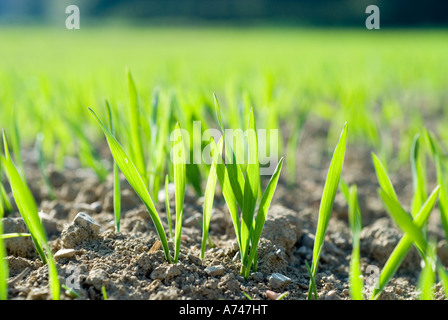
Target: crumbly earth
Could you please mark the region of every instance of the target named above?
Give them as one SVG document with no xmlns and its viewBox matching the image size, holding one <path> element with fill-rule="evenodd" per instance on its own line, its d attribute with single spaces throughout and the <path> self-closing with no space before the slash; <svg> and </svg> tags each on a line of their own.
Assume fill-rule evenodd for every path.
<svg viewBox="0 0 448 320">
<path fill-rule="evenodd" d="M 186 197 L 180 258 L 177 264 L 168 264 L 157 242 L 157 235 L 150 217 L 140 200 L 124 179 L 122 185 L 122 201 L 123 213 L 120 232 L 115 232 L 112 199 L 112 180 L 100 183 L 91 171 L 79 168 L 73 163 L 64 171 L 48 168 L 50 180 L 56 191 L 57 200 L 51 201 L 32 159 L 27 160 L 27 177 L 42 214 L 41 218 L 49 235 L 51 247 L 55 256 L 61 284 L 75 288 L 81 299 L 103 299 L 102 290 L 103 286 L 110 299 L 247 299 L 247 295 L 254 299 L 272 299 L 272 291 L 279 294 L 288 292 L 286 299 L 306 299 L 309 282 L 305 261 L 311 261 L 318 210 L 329 161 L 329 155 L 320 151 L 315 137 L 326 135 L 313 132 L 313 125 L 305 131 L 297 153 L 297 183 L 293 186 L 280 182 L 269 212 L 258 250 L 258 269 L 246 281 L 239 273 L 240 266 L 238 248 L 231 220 L 218 188 L 210 228 L 210 243 L 204 260 L 199 259 L 202 231 L 201 226 L 202 198 L 189 191 Z M 377 183 L 368 148 L 347 149 L 343 173 L 346 183 L 357 183 L 364 226 L 361 236 L 362 269 L 366 285 L 365 294 L 369 298 L 375 277 L 400 239 L 402 234 L 385 211 L 377 195 Z M 318 270 L 317 281 L 319 298 L 328 300 L 349 299 L 348 275 L 351 252 L 351 238 L 347 215 L 347 206 L 342 195 L 337 194 Z M 10 271 L 9 299 L 49 299 L 47 266 L 43 265 L 35 251 L 30 237 L 5 240 Z M 379 299 L 418 299 L 417 283 L 421 268 L 421 260 L 414 247 L 409 253 L 393 279 Z M 404 207 L 409 203 L 412 190 L 410 171 L 408 165 L 390 169 L 393 181 Z M 438 239 L 438 253 L 444 265 L 448 265 L 448 251 L 439 220 L 439 212 L 435 207 L 427 230 Z M 4 219 L 5 232 L 27 232 L 16 209 Z M 160 195 L 158 210 L 168 231 L 163 194 Z M 441 284 L 436 285 L 436 299 L 444 299 Z M 174 210 L 174 195 L 170 194 L 171 212 Z M 62 290 L 62 299 L 74 298 Z M 429 172 L 429 180 L 435 181 Z"/>
</svg>

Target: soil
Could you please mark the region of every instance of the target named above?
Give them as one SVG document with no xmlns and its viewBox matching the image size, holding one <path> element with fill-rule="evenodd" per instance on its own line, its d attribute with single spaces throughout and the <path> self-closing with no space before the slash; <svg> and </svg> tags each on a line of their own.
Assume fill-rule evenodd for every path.
<svg viewBox="0 0 448 320">
<path fill-rule="evenodd" d="M 239 273 L 238 247 L 232 223 L 225 204 L 217 191 L 210 227 L 210 239 L 213 247 L 208 249 L 204 260 L 199 259 L 202 232 L 201 225 L 202 199 L 189 190 L 186 195 L 180 259 L 177 264 L 167 264 L 162 250 L 158 245 L 156 232 L 146 208 L 124 179 L 122 181 L 122 220 L 120 232 L 115 232 L 112 199 L 112 180 L 101 183 L 92 171 L 79 167 L 74 159 L 67 159 L 67 168 L 63 171 L 48 167 L 50 180 L 56 191 L 57 200 L 50 200 L 32 157 L 26 157 L 27 179 L 41 211 L 41 217 L 50 239 L 50 244 L 56 259 L 61 284 L 75 287 L 80 299 L 103 300 L 102 289 L 104 285 L 109 299 L 125 300 L 170 299 L 249 299 L 273 299 L 279 294 L 289 292 L 285 300 L 307 299 L 309 280 L 305 261 L 311 262 L 318 210 L 330 158 L 318 137 L 325 138 L 325 132 L 316 132 L 311 125 L 304 132 L 297 154 L 297 183 L 293 186 L 287 185 L 282 178 L 275 194 L 258 249 L 258 268 L 246 281 Z M 346 183 L 357 183 L 363 222 L 361 241 L 362 270 L 366 284 L 372 283 L 371 279 L 383 266 L 402 234 L 385 211 L 377 195 L 377 182 L 370 156 L 370 148 L 358 146 L 347 150 L 343 173 Z M 351 235 L 348 225 L 347 206 L 342 194 L 337 194 L 318 270 L 317 281 L 319 299 L 330 300 L 349 299 L 348 275 L 351 252 Z M 9 299 L 49 299 L 47 267 L 42 264 L 29 237 L 5 240 L 10 271 Z M 395 276 L 379 299 L 418 299 L 418 292 L 416 288 L 421 268 L 421 259 L 413 247 Z M 410 201 L 412 189 L 409 165 L 389 169 L 400 200 L 406 209 Z M 448 251 L 439 219 L 439 211 L 435 208 L 429 224 L 429 232 L 438 239 L 439 256 L 444 264 L 448 265 Z M 17 210 L 4 218 L 5 232 L 26 232 L 26 228 Z M 160 193 L 157 207 L 167 231 L 164 196 Z M 445 298 L 439 283 L 436 290 L 436 299 Z M 74 299 L 62 289 L 61 299 Z M 174 210 L 174 195 L 170 194 L 171 211 Z M 372 287 L 366 286 L 365 295 L 369 297 Z M 430 180 L 435 178 L 429 173 Z"/>
</svg>

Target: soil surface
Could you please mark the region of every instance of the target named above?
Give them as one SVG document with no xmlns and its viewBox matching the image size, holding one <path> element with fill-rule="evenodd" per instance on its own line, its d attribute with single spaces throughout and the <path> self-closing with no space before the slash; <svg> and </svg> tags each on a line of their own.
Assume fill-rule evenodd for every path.
<svg viewBox="0 0 448 320">
<path fill-rule="evenodd" d="M 199 259 L 201 241 L 202 199 L 189 190 L 186 195 L 180 259 L 177 264 L 168 264 L 159 245 L 156 232 L 146 208 L 124 179 L 122 183 L 122 220 L 120 233 L 115 232 L 113 213 L 112 179 L 100 183 L 92 171 L 80 168 L 75 159 L 67 159 L 67 167 L 63 172 L 48 167 L 50 180 L 56 191 L 57 200 L 51 201 L 32 156 L 26 157 L 27 179 L 38 204 L 57 264 L 61 283 L 76 289 L 81 299 L 103 300 L 102 289 L 104 285 L 109 299 L 246 299 L 275 299 L 278 294 L 289 293 L 285 299 L 306 299 L 309 282 L 305 261 L 311 262 L 318 210 L 331 153 L 325 152 L 319 137 L 325 138 L 325 133 L 317 132 L 312 127 L 306 128 L 297 152 L 297 182 L 294 186 L 286 185 L 282 178 L 275 194 L 258 249 L 258 269 L 246 281 L 239 273 L 240 265 L 236 240 L 231 219 L 218 187 L 210 227 L 211 248 L 207 249 L 205 260 Z M 370 155 L 372 150 L 359 147 L 347 149 L 342 178 L 349 184 L 355 183 L 358 187 L 363 223 L 361 242 L 362 269 L 365 282 L 372 285 L 375 277 L 402 236 L 402 232 L 396 226 L 384 209 L 377 193 L 378 186 Z M 345 198 L 338 192 L 334 205 L 318 270 L 317 281 L 319 298 L 327 300 L 349 299 L 348 271 L 352 247 Z M 42 264 L 29 237 L 5 240 L 10 271 L 9 299 L 49 299 L 47 267 Z M 413 247 L 395 276 L 379 299 L 418 299 L 417 283 L 421 268 L 421 259 Z M 404 165 L 389 169 L 399 198 L 405 208 L 409 208 L 412 186 L 409 166 Z M 438 208 L 431 215 L 428 232 L 437 238 L 439 255 L 444 265 L 448 265 L 448 252 L 440 222 Z M 4 232 L 27 232 L 26 228 L 17 210 L 4 218 Z M 160 193 L 157 209 L 168 231 L 163 193 Z M 436 290 L 436 299 L 444 299 L 442 288 L 438 283 Z M 174 209 L 174 194 L 170 194 L 171 213 Z M 61 299 L 74 299 L 62 290 Z M 369 297 L 372 287 L 366 286 L 365 296 Z M 430 181 L 436 179 L 428 172 Z"/>
</svg>

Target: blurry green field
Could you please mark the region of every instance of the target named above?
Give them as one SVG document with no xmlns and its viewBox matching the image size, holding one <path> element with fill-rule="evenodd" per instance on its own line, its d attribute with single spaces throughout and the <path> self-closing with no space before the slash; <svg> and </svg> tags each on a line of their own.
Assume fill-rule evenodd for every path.
<svg viewBox="0 0 448 320">
<path fill-rule="evenodd" d="M 329 190 L 325 187 L 319 216 L 317 240 L 310 279 L 315 276 L 319 257 L 341 173 L 347 138 L 349 147 L 366 146 L 374 153 L 375 168 L 382 190 L 380 195 L 398 224 L 409 235 L 386 271 L 381 285 L 385 286 L 413 242 L 417 244 L 423 258 L 433 259 L 430 246 L 420 233 L 440 191 L 440 210 L 444 232 L 448 236 L 448 194 L 445 187 L 447 164 L 445 150 L 448 139 L 448 90 L 448 32 L 439 30 L 383 30 L 379 31 L 269 28 L 83 28 L 78 31 L 43 28 L 3 29 L 0 33 L 0 127 L 5 130 L 18 171 L 13 167 L 4 137 L 5 157 L 2 161 L 29 202 L 33 204 L 31 193 L 20 182 L 27 174 L 21 159 L 26 147 L 35 147 L 40 172 L 49 191 L 49 198 L 55 198 L 45 172 L 46 164 L 55 164 L 57 169 L 63 170 L 64 158 L 69 155 L 78 157 L 82 166 L 93 168 L 102 183 L 112 171 L 111 162 L 105 161 L 103 129 L 115 160 L 133 188 L 145 202 L 153 220 L 158 218 L 151 196 L 156 199 L 166 177 L 176 184 L 176 248 L 180 247 L 180 231 L 185 183 L 192 185 L 198 194 L 203 194 L 205 182 L 213 169 L 201 163 L 170 163 L 170 134 L 176 126 L 192 133 L 194 121 L 201 121 L 201 130 L 220 127 L 233 128 L 279 129 L 279 158 L 285 156 L 287 182 L 294 184 L 296 177 L 296 156 L 304 123 L 309 120 L 312 135 L 328 135 L 328 145 L 315 148 L 332 148 L 342 126 L 341 144 L 329 171 Z M 251 232 L 253 227 L 261 233 L 264 222 L 262 213 L 253 220 L 261 183 L 259 173 L 258 140 L 252 137 L 234 148 L 238 158 L 247 154 L 257 155 L 255 164 L 219 166 L 210 180 L 216 185 L 217 174 L 227 183 L 223 189 L 231 200 L 235 222 L 238 218 L 237 200 L 243 216 L 242 233 L 248 277 L 254 256 L 247 256 L 249 247 L 259 240 Z M 412 217 L 422 217 L 414 220 L 402 209 L 386 171 L 387 164 L 408 163 L 410 153 L 413 188 Z M 427 202 L 426 155 L 435 162 L 438 186 Z M 353 219 L 361 215 L 355 186 L 346 185 L 345 192 Z M 261 197 L 262 210 L 266 215 L 280 172 L 280 168 L 267 197 Z M 1 180 L 1 207 L 12 209 Z M 433 284 L 431 267 L 426 270 L 422 282 L 422 287 Z M 215 187 L 208 191 L 211 213 Z M 29 206 L 38 225 L 36 204 Z M 193 141 L 203 150 L 208 141 Z M 59 285 L 55 283 L 53 297 L 58 297 Z M 115 185 L 121 184 L 115 167 Z M 109 124 L 115 139 L 100 119 Z M 157 232 L 164 234 L 163 226 L 159 222 Z M 440 276 L 448 279 L 440 264 Z M 121 198 L 118 186 L 113 196 Z M 192 153 L 195 146 L 189 145 L 186 151 Z M 163 236 L 164 250 L 169 247 Z"/>
<path fill-rule="evenodd" d="M 79 124 L 89 139 L 102 138 L 87 113 L 88 106 L 104 111 L 104 99 L 108 98 L 112 106 L 125 115 L 128 98 L 125 70 L 129 66 L 135 80 L 143 108 L 150 105 L 154 88 L 158 87 L 163 94 L 175 93 L 177 106 L 182 110 L 188 110 L 185 122 L 191 116 L 208 119 L 213 106 L 212 93 L 216 93 L 226 111 L 223 115 L 228 124 L 235 127 L 239 125 L 238 117 L 228 117 L 242 105 L 254 105 L 260 127 L 271 128 L 288 127 L 289 132 L 295 129 L 298 116 L 303 110 L 311 110 L 310 116 L 329 121 L 331 135 L 337 135 L 343 122 L 350 121 L 351 140 L 367 141 L 389 157 L 392 153 L 386 140 L 395 129 L 400 133 L 400 143 L 405 150 L 400 157 L 407 159 L 409 147 L 414 133 L 420 130 L 425 120 L 437 118 L 438 122 L 430 121 L 431 129 L 448 138 L 443 119 L 447 117 L 444 106 L 448 81 L 448 33 L 440 30 L 418 30 L 370 32 L 366 30 L 311 30 L 276 28 L 93 28 L 85 27 L 78 31 L 39 28 L 5 29 L 0 33 L 1 52 L 0 67 L 0 126 L 10 133 L 14 109 L 23 143 L 31 142 L 39 131 L 43 131 L 46 137 L 44 144 L 47 156 L 55 155 L 55 146 L 60 144 L 63 149 L 60 153 L 74 153 L 73 145 L 65 143 L 73 138 L 61 121 L 61 116 L 67 117 Z"/>
</svg>

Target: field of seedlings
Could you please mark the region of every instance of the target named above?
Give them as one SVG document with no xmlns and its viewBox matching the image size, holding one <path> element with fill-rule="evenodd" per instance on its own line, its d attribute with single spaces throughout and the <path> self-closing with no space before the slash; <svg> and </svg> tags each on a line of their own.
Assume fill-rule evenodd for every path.
<svg viewBox="0 0 448 320">
<path fill-rule="evenodd" d="M 86 27 L 75 31 L 53 28 L 5 27 L 0 34 L 0 126 L 3 130 L 0 157 L 0 300 L 307 300 L 390 300 L 445 299 L 448 295 L 448 32 L 441 30 L 390 30 L 312 29 L 253 27 L 171 27 Z"/>
</svg>

